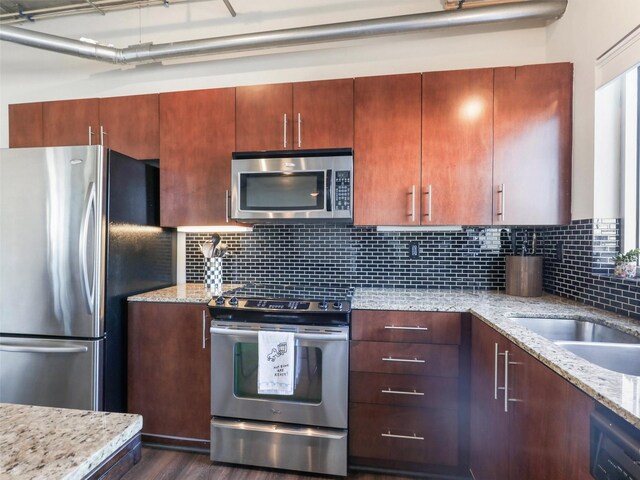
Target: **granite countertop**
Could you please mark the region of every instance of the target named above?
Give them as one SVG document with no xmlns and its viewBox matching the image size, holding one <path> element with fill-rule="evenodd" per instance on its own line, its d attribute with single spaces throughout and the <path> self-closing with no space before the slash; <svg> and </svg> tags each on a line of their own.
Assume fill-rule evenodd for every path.
<svg viewBox="0 0 640 480">
<path fill-rule="evenodd" d="M 479 318 L 593 398 L 612 410 L 640 429 L 640 377 L 622 374 L 602 368 L 577 356 L 510 319 L 519 316 L 579 318 L 605 324 L 640 337 L 640 322 L 549 294 L 534 298 L 517 297 L 494 292 L 450 291 L 434 290 L 356 288 L 352 309 L 469 312 Z"/>
<path fill-rule="evenodd" d="M 141 430 L 143 423 L 141 415 L 76 410 L 12 404 L 0 404 L 0 478 L 30 479 L 35 480 L 63 479 L 67 480 L 82 479 L 124 445 Z"/>
<path fill-rule="evenodd" d="M 208 303 L 213 296 L 204 286 L 202 283 L 189 283 L 187 284 L 181 284 L 128 297 L 128 301 L 135 302 L 156 302 L 179 303 Z M 223 292 L 228 291 L 243 286 L 242 284 L 223 284 Z"/>
<path fill-rule="evenodd" d="M 470 312 L 492 327 L 583 391 L 640 429 L 640 377 L 622 374 L 599 367 L 577 356 L 510 319 L 519 316 L 581 318 L 608 325 L 640 337 L 640 322 L 549 294 L 533 298 L 517 297 L 496 292 L 461 290 L 431 290 L 388 288 L 356 288 L 351 307 L 358 310 L 448 311 L 453 312 Z M 212 297 L 201 284 L 184 284 L 130 297 L 130 301 L 207 303 Z M 226 291 L 242 286 L 237 284 L 225 284 L 222 289 Z"/>
</svg>

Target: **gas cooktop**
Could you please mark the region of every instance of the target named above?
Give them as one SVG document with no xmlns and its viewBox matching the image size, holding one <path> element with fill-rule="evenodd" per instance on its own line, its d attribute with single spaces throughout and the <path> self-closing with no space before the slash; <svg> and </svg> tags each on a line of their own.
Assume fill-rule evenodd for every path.
<svg viewBox="0 0 640 480">
<path fill-rule="evenodd" d="M 350 302 L 354 291 L 353 287 L 333 286 L 321 286 L 297 284 L 282 284 L 252 283 L 230 291 L 210 301 L 209 305 L 212 309 L 264 311 L 273 312 L 294 312 L 298 314 L 309 313 L 326 313 L 351 312 Z"/>
</svg>

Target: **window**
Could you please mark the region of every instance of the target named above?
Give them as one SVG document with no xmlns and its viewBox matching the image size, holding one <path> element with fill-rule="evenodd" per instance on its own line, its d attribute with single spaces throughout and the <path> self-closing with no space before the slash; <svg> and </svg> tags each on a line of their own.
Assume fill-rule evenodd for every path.
<svg viewBox="0 0 640 480">
<path fill-rule="evenodd" d="M 638 95 L 640 83 L 640 65 L 630 70 L 621 76 L 621 134 L 620 138 L 621 148 L 621 187 L 620 191 L 621 197 L 620 202 L 622 217 L 622 228 L 621 249 L 625 251 L 640 247 L 640 147 L 639 123 L 640 113 L 640 96 Z"/>
</svg>

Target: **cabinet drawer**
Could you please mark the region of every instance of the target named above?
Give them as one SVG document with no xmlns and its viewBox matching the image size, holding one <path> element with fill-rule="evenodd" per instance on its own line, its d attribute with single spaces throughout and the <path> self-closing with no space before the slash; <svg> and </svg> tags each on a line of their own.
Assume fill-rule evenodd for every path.
<svg viewBox="0 0 640 480">
<path fill-rule="evenodd" d="M 350 406 L 349 443 L 350 456 L 359 458 L 451 466 L 458 465 L 458 414 L 456 409 L 426 409 L 353 403 Z"/>
<path fill-rule="evenodd" d="M 461 314 L 446 312 L 415 312 L 364 310 L 358 310 L 352 312 L 352 340 L 386 341 L 391 342 L 431 343 L 442 344 L 460 344 L 461 330 Z"/>
<path fill-rule="evenodd" d="M 400 375 L 364 372 L 352 372 L 350 378 L 350 400 L 353 402 L 429 408 L 458 408 L 458 379 L 453 377 L 435 377 L 411 375 Z"/>
<path fill-rule="evenodd" d="M 351 371 L 377 372 L 384 373 L 454 377 L 458 376 L 459 366 L 458 346 L 450 345 L 436 345 L 381 342 L 351 341 L 350 350 Z"/>
</svg>

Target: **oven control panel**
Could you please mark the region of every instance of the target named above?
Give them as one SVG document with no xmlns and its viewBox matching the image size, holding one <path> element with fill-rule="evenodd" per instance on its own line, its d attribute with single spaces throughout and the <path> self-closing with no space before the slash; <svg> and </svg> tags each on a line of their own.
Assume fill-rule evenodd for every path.
<svg viewBox="0 0 640 480">
<path fill-rule="evenodd" d="M 209 302 L 209 306 L 223 309 L 242 310 L 265 311 L 322 313 L 347 313 L 351 311 L 351 306 L 349 301 L 336 301 L 324 300 L 320 301 L 310 300 L 287 300 L 265 299 L 247 299 L 239 298 L 234 296 L 230 297 L 219 296 Z"/>
</svg>

